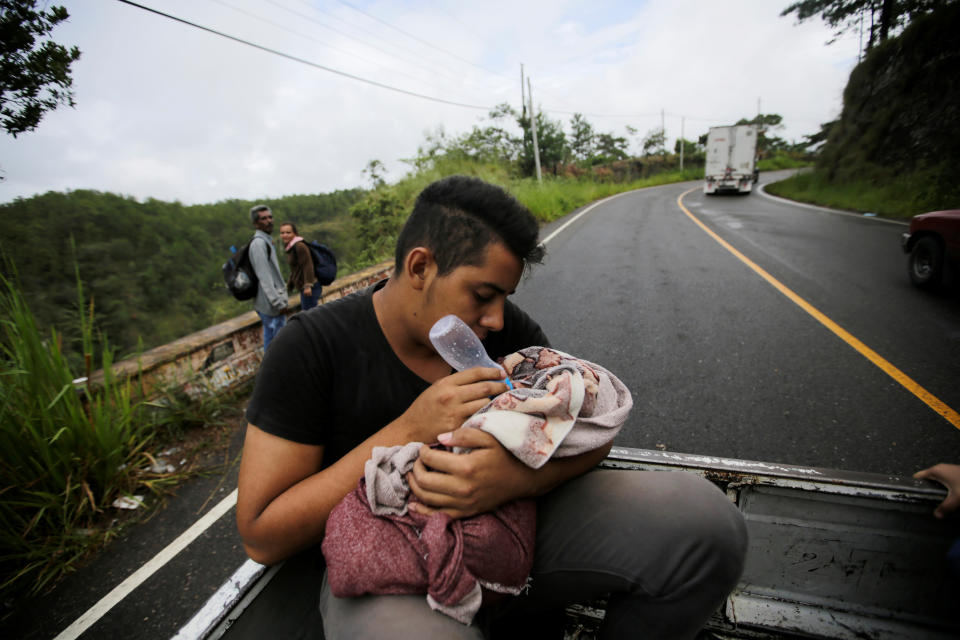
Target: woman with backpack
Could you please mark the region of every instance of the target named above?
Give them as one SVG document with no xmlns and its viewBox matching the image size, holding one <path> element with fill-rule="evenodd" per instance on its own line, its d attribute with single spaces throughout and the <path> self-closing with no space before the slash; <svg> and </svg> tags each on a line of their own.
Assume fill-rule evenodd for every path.
<svg viewBox="0 0 960 640">
<path fill-rule="evenodd" d="M 299 234 L 294 223 L 290 222 L 281 223 L 279 234 L 284 246 L 291 272 L 287 284 L 287 288 L 290 293 L 299 291 L 301 295 L 301 307 L 304 311 L 317 306 L 321 291 L 321 287 L 317 281 L 315 270 L 310 251 L 303 239 Z"/>
</svg>

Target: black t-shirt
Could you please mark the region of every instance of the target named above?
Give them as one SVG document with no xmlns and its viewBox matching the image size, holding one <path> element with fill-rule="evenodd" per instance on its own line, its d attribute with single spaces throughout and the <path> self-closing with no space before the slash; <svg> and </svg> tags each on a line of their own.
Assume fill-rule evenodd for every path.
<svg viewBox="0 0 960 640">
<path fill-rule="evenodd" d="M 361 291 L 295 315 L 273 340 L 263 360 L 246 414 L 248 422 L 269 433 L 299 443 L 324 446 L 324 466 L 330 465 L 371 435 L 401 415 L 430 384 L 405 367 L 393 351 L 377 322 L 372 299 L 373 292 L 383 286 L 385 281 Z M 490 332 L 483 342 L 490 356 L 495 359 L 529 346 L 550 346 L 538 324 L 508 300 L 504 310 L 504 329 L 498 332 Z"/>
</svg>

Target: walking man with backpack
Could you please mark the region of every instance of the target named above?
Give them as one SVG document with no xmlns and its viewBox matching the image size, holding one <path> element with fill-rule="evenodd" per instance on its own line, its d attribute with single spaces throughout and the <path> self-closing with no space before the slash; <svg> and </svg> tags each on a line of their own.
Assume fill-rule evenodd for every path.
<svg viewBox="0 0 960 640">
<path fill-rule="evenodd" d="M 265 205 L 256 205 L 250 209 L 251 220 L 256 231 L 249 245 L 249 260 L 259 283 L 253 307 L 262 321 L 263 331 L 263 345 L 265 351 L 276 334 L 285 324 L 288 300 L 276 253 L 272 243 L 273 219 L 272 211 Z"/>
</svg>

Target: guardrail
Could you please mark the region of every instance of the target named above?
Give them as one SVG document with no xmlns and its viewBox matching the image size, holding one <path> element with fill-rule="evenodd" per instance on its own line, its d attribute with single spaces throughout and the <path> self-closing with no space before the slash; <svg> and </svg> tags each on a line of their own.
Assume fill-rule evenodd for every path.
<svg viewBox="0 0 960 640">
<path fill-rule="evenodd" d="M 220 393 L 246 382 L 255 376 L 263 355 L 261 322 L 255 311 L 250 311 L 232 319 L 144 352 L 137 357 L 115 363 L 112 370 L 119 379 L 138 377 L 140 395 L 148 397 L 156 394 L 158 389 L 171 386 L 181 387 L 191 399 L 209 393 Z M 390 275 L 393 269 L 393 261 L 378 264 L 338 279 L 322 290 L 321 305 L 364 288 Z M 286 313 L 288 317 L 300 311 L 300 295 L 289 297 Z M 90 385 L 97 386 L 103 381 L 103 371 L 98 371 L 91 376 Z"/>
</svg>

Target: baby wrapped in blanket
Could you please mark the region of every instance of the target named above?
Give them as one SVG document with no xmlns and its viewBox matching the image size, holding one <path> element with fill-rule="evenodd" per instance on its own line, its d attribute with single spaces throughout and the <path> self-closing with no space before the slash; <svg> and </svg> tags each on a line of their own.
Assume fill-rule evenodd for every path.
<svg viewBox="0 0 960 640">
<path fill-rule="evenodd" d="M 322 546 L 330 589 L 336 597 L 351 597 L 366 594 L 425 594 L 431 607 L 469 625 L 485 598 L 497 593 L 517 594 L 523 589 L 532 567 L 536 520 L 535 502 L 530 499 L 516 500 L 486 514 L 455 520 L 440 511 L 427 516 L 406 509 L 410 494 L 405 478 L 417 458 L 421 443 L 414 442 L 401 446 L 375 448 L 357 488 L 345 497 L 330 513 Z M 625 421 L 632 406 L 631 394 L 622 382 L 603 367 L 545 347 L 530 347 L 504 357 L 502 364 L 516 388 L 501 394 L 465 422 L 461 428 L 479 428 L 493 435 L 502 445 L 528 466 L 539 469 L 551 456 L 574 456 L 610 443 Z"/>
</svg>

